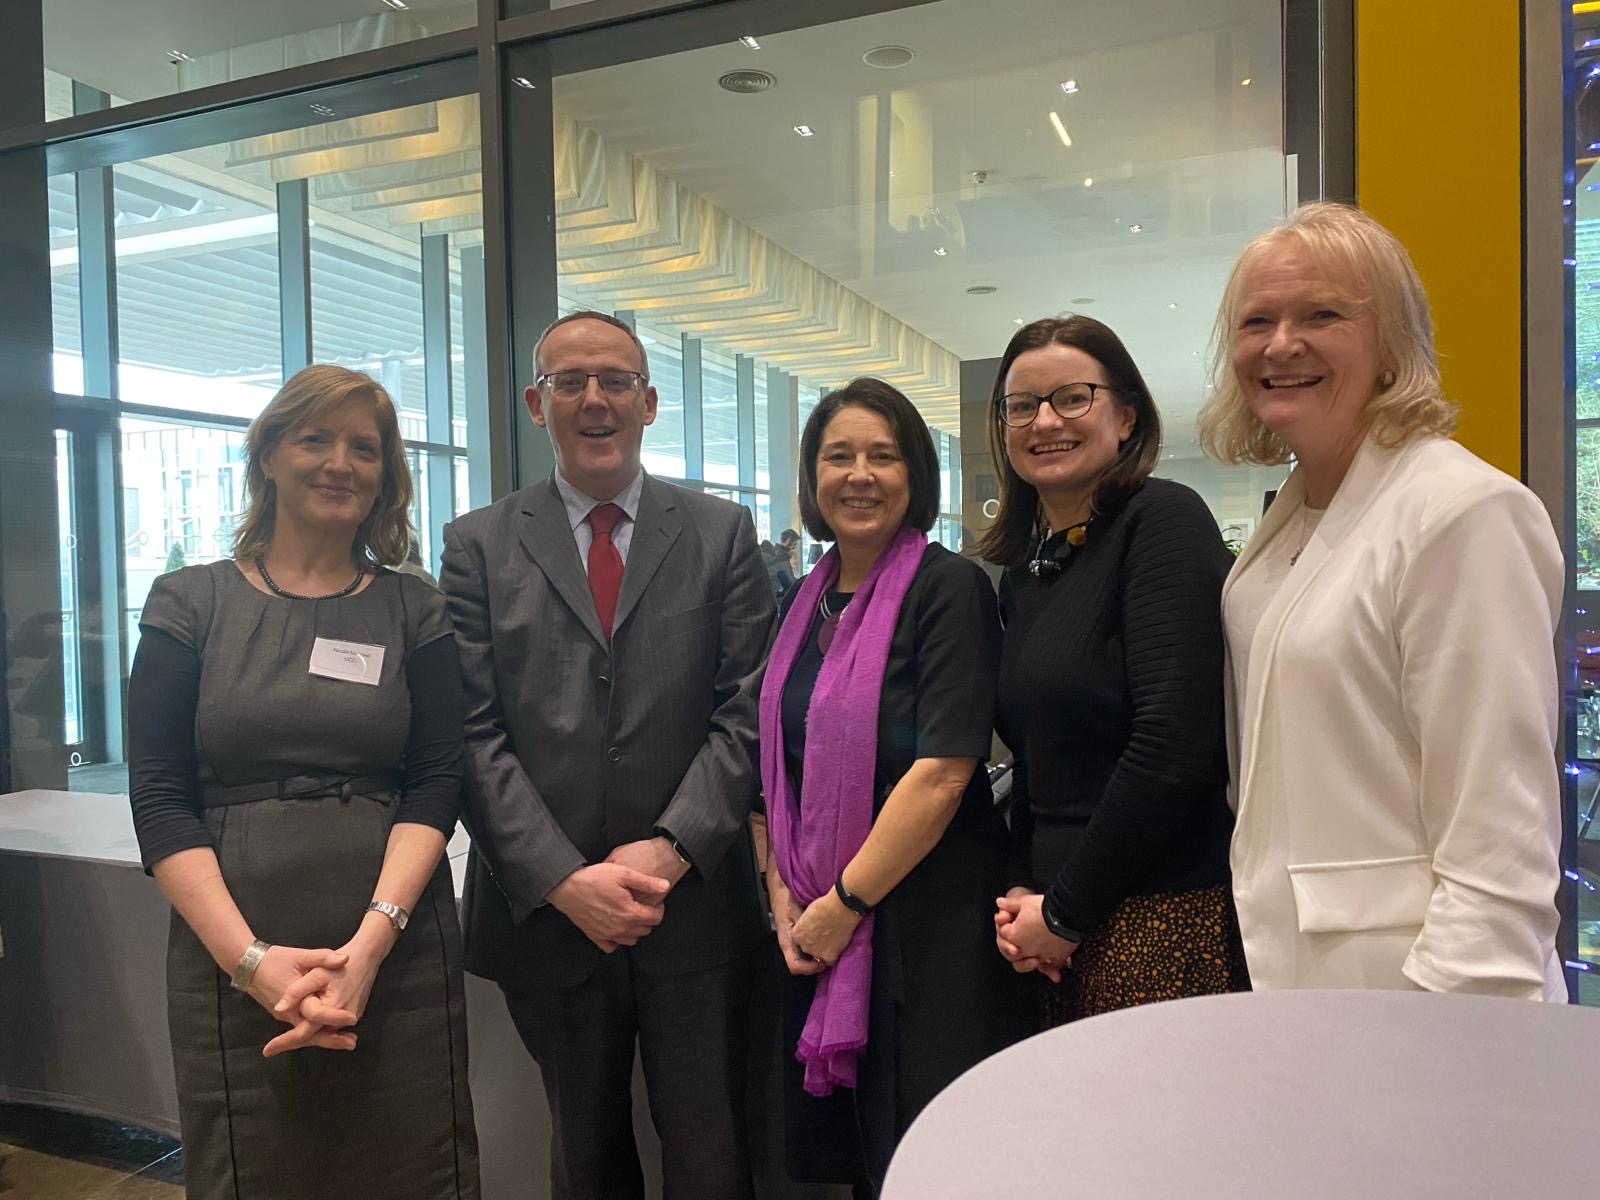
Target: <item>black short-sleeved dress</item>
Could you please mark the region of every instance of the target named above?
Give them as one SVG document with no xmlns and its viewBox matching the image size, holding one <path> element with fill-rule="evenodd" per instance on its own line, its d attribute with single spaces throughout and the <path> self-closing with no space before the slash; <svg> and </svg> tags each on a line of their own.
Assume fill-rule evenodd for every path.
<svg viewBox="0 0 1600 1200">
<path fill-rule="evenodd" d="M 448 835 L 459 807 L 459 671 L 443 599 L 434 587 L 415 577 L 382 570 L 361 592 L 336 600 L 289 599 L 262 593 L 228 559 L 159 578 L 140 617 L 145 636 L 130 693 L 145 709 L 178 707 L 154 721 L 146 710 L 130 720 L 132 799 L 146 865 L 188 846 L 213 845 L 229 890 L 256 935 L 273 944 L 337 948 L 354 934 L 372 897 L 394 821 L 429 823 Z M 477 1197 L 477 1143 L 469 1095 L 460 936 L 448 863 L 443 859 L 379 972 L 352 1053 L 307 1048 L 265 1060 L 261 1047 L 285 1028 L 248 995 L 236 992 L 186 923 L 174 912 L 168 948 L 168 1001 L 189 1196 L 231 1200 L 381 1197 L 391 1200 Z M 384 647 L 377 686 L 311 675 L 307 669 L 317 637 Z M 452 735 L 434 698 L 418 693 L 417 663 L 452 667 L 457 701 Z M 264 784 L 295 778 L 290 798 L 248 798 Z M 172 763 L 189 754 L 187 812 Z M 187 711 L 192 749 L 180 728 L 172 746 L 162 727 L 181 724 Z M 431 705 L 438 719 L 426 736 L 414 716 Z"/>
<path fill-rule="evenodd" d="M 983 764 L 990 754 L 999 633 L 994 593 L 981 568 L 936 544 L 929 544 L 907 593 L 891 641 L 879 716 L 875 802 L 878 810 L 918 757 L 974 757 L 981 761 L 942 840 L 876 908 L 868 1044 L 859 1066 L 858 1086 L 819 1099 L 803 1092 L 803 1067 L 792 1056 L 816 986 L 811 977 L 789 977 L 785 1006 L 785 1099 L 786 1165 L 791 1178 L 802 1182 L 881 1183 L 894 1147 L 923 1106 L 960 1074 L 1024 1033 L 1026 997 L 994 946 L 993 902 L 1003 889 L 1006 841 Z M 796 796 L 801 795 L 806 713 L 823 659 L 816 642 L 822 613 L 792 614 L 793 591 L 782 618 L 809 620 L 810 631 L 783 693 L 785 754 Z M 836 613 L 850 598 L 832 591 L 827 604 Z"/>
</svg>

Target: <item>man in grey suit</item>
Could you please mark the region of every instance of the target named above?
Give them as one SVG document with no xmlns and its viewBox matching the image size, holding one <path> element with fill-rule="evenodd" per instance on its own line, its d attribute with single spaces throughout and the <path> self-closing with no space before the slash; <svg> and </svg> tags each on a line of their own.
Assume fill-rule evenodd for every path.
<svg viewBox="0 0 1600 1200">
<path fill-rule="evenodd" d="M 746 823 L 755 791 L 756 696 L 754 686 L 775 609 L 748 512 L 736 504 L 658 482 L 641 471 L 641 442 L 658 406 L 643 347 L 628 326 L 603 313 L 575 313 L 549 327 L 534 354 L 538 381 L 525 395 L 533 421 L 550 433 L 557 468 L 550 478 L 447 525 L 441 579 L 461 650 L 465 689 L 468 794 L 465 822 L 474 840 L 465 895 L 466 968 L 500 983 L 516 1026 L 541 1070 L 553 1118 L 552 1191 L 557 1198 L 638 1198 L 644 1191 L 631 1120 L 631 1076 L 637 1039 L 653 1118 L 662 1142 L 665 1193 L 676 1200 L 746 1197 L 751 1185 L 741 1128 L 749 964 L 763 934 Z"/>
</svg>

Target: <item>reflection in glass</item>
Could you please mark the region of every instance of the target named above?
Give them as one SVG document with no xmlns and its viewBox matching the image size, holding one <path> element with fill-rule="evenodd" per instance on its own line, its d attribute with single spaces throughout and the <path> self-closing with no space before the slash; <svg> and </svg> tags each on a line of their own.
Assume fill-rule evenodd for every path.
<svg viewBox="0 0 1600 1200">
<path fill-rule="evenodd" d="M 83 694 L 80 609 L 77 551 L 77 515 L 74 500 L 74 477 L 71 433 L 58 429 L 55 434 L 61 604 L 61 631 L 63 651 L 65 743 L 70 746 L 83 742 Z"/>
</svg>

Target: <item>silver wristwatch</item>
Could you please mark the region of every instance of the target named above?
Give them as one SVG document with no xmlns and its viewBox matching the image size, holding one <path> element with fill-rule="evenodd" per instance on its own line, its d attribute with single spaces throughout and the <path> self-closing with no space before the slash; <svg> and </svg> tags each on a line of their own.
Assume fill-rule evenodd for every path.
<svg viewBox="0 0 1600 1200">
<path fill-rule="evenodd" d="M 379 912 L 388 918 L 397 933 L 403 932 L 409 920 L 409 914 L 404 908 L 386 901 L 374 901 L 368 905 L 366 912 Z"/>
<path fill-rule="evenodd" d="M 237 965 L 230 981 L 231 987 L 240 992 L 247 992 L 259 967 L 271 945 L 258 937 L 244 952 Z"/>
</svg>

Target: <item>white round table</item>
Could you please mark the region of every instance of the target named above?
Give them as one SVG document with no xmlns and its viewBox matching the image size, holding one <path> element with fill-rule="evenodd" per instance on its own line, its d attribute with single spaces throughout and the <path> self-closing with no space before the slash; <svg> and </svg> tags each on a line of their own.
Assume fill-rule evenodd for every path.
<svg viewBox="0 0 1600 1200">
<path fill-rule="evenodd" d="M 980 1064 L 942 1092 L 909 1129 L 888 1171 L 883 1200 L 1137 1198 L 1320 1200 L 1324 1198 L 1527 1197 L 1593 1194 L 1600 1150 L 1595 1124 L 1600 1093 L 1600 1010 L 1497 999 L 1378 991 L 1303 991 L 1217 996 L 1128 1009 L 1041 1034 Z"/>
</svg>

